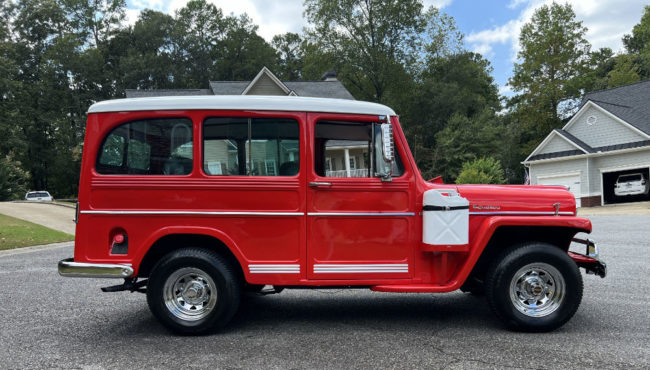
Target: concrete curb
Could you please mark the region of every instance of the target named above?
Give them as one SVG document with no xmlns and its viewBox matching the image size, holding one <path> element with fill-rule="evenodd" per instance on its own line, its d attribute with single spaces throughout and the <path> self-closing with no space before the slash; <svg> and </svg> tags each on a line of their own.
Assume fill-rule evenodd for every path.
<svg viewBox="0 0 650 370">
<path fill-rule="evenodd" d="M 0 258 L 8 256 L 23 254 L 41 251 L 61 248 L 68 247 L 74 247 L 74 241 L 70 241 L 68 242 L 62 242 L 43 245 L 32 246 L 26 247 L 22 247 L 6 250 L 0 251 Z"/>
</svg>

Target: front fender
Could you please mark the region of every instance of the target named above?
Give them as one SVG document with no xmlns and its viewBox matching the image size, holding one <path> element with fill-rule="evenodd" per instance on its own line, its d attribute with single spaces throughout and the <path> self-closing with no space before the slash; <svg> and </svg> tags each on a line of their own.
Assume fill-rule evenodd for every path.
<svg viewBox="0 0 650 370">
<path fill-rule="evenodd" d="M 591 221 L 585 218 L 570 216 L 470 216 L 471 218 L 476 217 L 480 217 L 484 220 L 474 220 L 470 219 L 470 222 L 481 222 L 470 236 L 470 246 L 469 253 L 465 262 L 456 275 L 451 284 L 450 290 L 457 290 L 466 280 L 498 228 L 506 226 L 513 227 L 544 227 L 567 228 L 575 231 L 575 233 L 582 232 L 590 233 L 592 229 Z"/>
</svg>

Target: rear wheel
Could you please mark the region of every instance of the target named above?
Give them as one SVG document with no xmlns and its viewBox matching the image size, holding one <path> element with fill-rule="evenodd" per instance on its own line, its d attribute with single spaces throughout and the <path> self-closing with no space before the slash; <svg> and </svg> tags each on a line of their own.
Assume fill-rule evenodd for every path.
<svg viewBox="0 0 650 370">
<path fill-rule="evenodd" d="M 517 330 L 539 332 L 554 330 L 568 321 L 576 312 L 581 302 L 583 287 L 582 278 L 577 266 L 564 251 L 552 245 L 544 243 L 533 243 L 515 247 L 502 254 L 493 264 L 487 274 L 486 287 L 486 295 L 492 310 L 511 328 Z"/>
<path fill-rule="evenodd" d="M 154 316 L 170 329 L 181 334 L 202 334 L 227 324 L 234 315 L 239 305 L 241 292 L 241 285 L 235 273 L 226 260 L 219 255 L 209 250 L 190 248 L 172 252 L 161 259 L 152 270 L 147 289 L 147 301 Z"/>
</svg>

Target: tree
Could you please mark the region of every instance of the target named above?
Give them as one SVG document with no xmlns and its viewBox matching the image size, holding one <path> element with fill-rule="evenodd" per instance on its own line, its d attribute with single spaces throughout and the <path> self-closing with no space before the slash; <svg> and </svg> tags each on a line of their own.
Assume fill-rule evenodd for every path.
<svg viewBox="0 0 650 370">
<path fill-rule="evenodd" d="M 562 118 L 569 114 L 580 96 L 584 82 L 581 77 L 586 73 L 590 46 L 584 37 L 586 29 L 581 22 L 576 20 L 575 13 L 569 4 L 562 5 L 554 3 L 540 7 L 536 10 L 530 22 L 523 26 L 519 39 L 521 50 L 518 54 L 519 62 L 514 65 L 514 74 L 509 83 L 517 93 L 515 111 L 519 121 L 532 133 L 532 139 L 526 150 L 535 145 L 553 129 L 561 126 Z"/>
<path fill-rule="evenodd" d="M 460 175 L 462 163 L 486 156 L 499 156 L 502 145 L 503 127 L 499 119 L 491 109 L 487 108 L 471 118 L 456 112 L 450 119 L 444 129 L 437 133 L 434 154 L 434 173 L 427 174 L 429 178 L 434 174 L 443 176 L 446 181 L 453 181 Z"/>
<path fill-rule="evenodd" d="M 482 157 L 469 162 L 463 163 L 462 170 L 456 181 L 457 184 L 501 184 L 505 183 L 505 179 L 504 172 L 499 161 L 491 157 Z"/>
<path fill-rule="evenodd" d="M 623 38 L 623 42 L 628 52 L 633 53 L 640 54 L 650 50 L 650 5 L 646 5 L 644 8 L 644 13 L 639 24 L 635 25 L 632 31 L 632 34 L 626 34 Z"/>
<path fill-rule="evenodd" d="M 0 157 L 0 201 L 19 199 L 24 196 L 27 191 L 27 183 L 29 179 L 29 173 L 22 168 L 20 162 L 15 160 L 12 154 L 8 154 L 8 155 Z"/>
<path fill-rule="evenodd" d="M 340 76 L 356 97 L 363 100 L 385 102 L 385 97 L 398 76 L 403 74 L 398 72 L 404 69 L 416 56 L 419 45 L 419 35 L 425 30 L 426 22 L 423 16 L 421 2 L 416 0 L 394 1 L 350 0 L 305 0 L 305 15 L 313 27 L 306 32 L 308 38 L 318 52 L 330 56 L 316 59 L 336 61 L 337 65 L 328 68 L 337 68 Z"/>
<path fill-rule="evenodd" d="M 303 59 L 304 51 L 302 47 L 303 41 L 299 34 L 289 32 L 282 35 L 278 35 L 274 36 L 271 43 L 278 54 L 277 71 L 276 73 L 278 77 L 284 80 L 294 81 L 301 79 L 301 74 L 304 63 Z"/>
<path fill-rule="evenodd" d="M 475 137 L 473 130 L 466 131 L 464 124 L 491 122 L 500 105 L 497 87 L 491 75 L 491 68 L 489 62 L 476 53 L 465 52 L 429 59 L 417 85 L 410 89 L 408 95 L 404 94 L 408 102 L 400 105 L 407 108 L 401 110 L 406 133 L 418 165 L 424 175 L 429 178 L 438 175 L 444 175 L 446 179 L 456 177 L 462 161 L 455 163 L 447 160 L 446 148 L 453 151 L 453 146 L 463 141 L 461 132 L 469 134 L 481 143 L 489 138 Z M 446 132 L 443 136 L 450 145 L 442 148 L 438 134 L 441 130 Z M 460 134 L 451 140 L 449 136 Z M 476 157 L 483 154 L 479 152 L 475 152 Z"/>
<path fill-rule="evenodd" d="M 607 82 L 608 80 L 607 88 L 611 88 L 632 83 L 637 82 L 641 79 L 638 73 L 638 66 L 634 65 L 634 60 L 632 56 L 625 54 L 623 54 L 616 57 L 614 67 L 607 75 Z"/>
</svg>

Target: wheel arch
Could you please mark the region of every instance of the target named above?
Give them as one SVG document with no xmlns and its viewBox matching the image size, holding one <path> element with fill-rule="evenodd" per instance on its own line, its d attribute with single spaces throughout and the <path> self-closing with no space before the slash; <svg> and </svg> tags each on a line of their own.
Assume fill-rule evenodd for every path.
<svg viewBox="0 0 650 370">
<path fill-rule="evenodd" d="M 200 247 L 215 251 L 221 255 L 233 266 L 242 282 L 246 281 L 242 266 L 245 259 L 231 238 L 215 229 L 203 228 L 166 228 L 153 235 L 145 245 L 149 246 L 137 260 L 141 262 L 137 267 L 137 277 L 148 277 L 154 265 L 165 255 L 173 251 L 188 247 Z"/>
<path fill-rule="evenodd" d="M 474 279 L 483 281 L 488 268 L 494 259 L 504 250 L 512 245 L 534 241 L 551 244 L 563 250 L 568 251 L 571 240 L 578 232 L 591 233 L 591 223 L 588 219 L 576 217 L 544 216 L 546 217 L 496 217 L 486 218 L 474 234 L 479 236 L 479 240 L 476 240 L 473 250 L 469 257 L 469 261 L 472 265 L 471 269 L 465 270 L 467 275 L 459 277 L 458 284 L 464 284 Z"/>
</svg>

